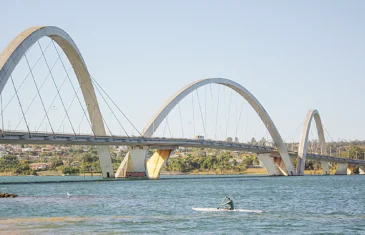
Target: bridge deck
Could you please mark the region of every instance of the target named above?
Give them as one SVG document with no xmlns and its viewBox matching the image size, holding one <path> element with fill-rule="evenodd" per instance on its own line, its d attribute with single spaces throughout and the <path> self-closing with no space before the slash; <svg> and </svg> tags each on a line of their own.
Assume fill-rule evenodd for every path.
<svg viewBox="0 0 365 235">
<path fill-rule="evenodd" d="M 0 144 L 40 144 L 73 145 L 112 145 L 135 146 L 147 146 L 153 149 L 173 149 L 179 147 L 209 148 L 212 149 L 222 149 L 234 151 L 240 151 L 256 153 L 272 153 L 273 156 L 280 156 L 276 149 L 272 147 L 252 145 L 241 143 L 237 143 L 221 141 L 204 140 L 177 138 L 161 138 L 155 137 L 151 138 L 141 137 L 113 136 L 98 136 L 84 135 L 62 134 L 38 133 L 16 132 L 9 132 L 0 132 Z M 357 164 L 365 165 L 365 160 L 360 160 L 345 158 L 340 158 L 329 156 L 307 153 L 307 158 L 313 160 L 322 160 L 330 162 Z M 290 152 L 290 156 L 294 158 L 298 156 L 298 152 Z"/>
</svg>

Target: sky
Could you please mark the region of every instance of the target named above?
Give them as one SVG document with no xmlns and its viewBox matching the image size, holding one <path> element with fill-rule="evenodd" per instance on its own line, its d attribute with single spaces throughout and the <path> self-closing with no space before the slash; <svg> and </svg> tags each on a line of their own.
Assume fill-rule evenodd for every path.
<svg viewBox="0 0 365 235">
<path fill-rule="evenodd" d="M 142 130 L 152 116 L 167 99 L 183 86 L 199 79 L 215 77 L 227 78 L 237 82 L 250 91 L 266 109 L 284 139 L 292 134 L 303 122 L 308 109 L 317 109 L 321 116 L 323 124 L 333 139 L 365 139 L 364 111 L 365 91 L 365 1 L 357 0 L 341 1 L 337 0 L 279 1 L 252 1 L 102 1 L 41 1 L 35 0 L 31 1 L 1 0 L 1 26 L 0 51 L 17 35 L 26 28 L 38 25 L 50 25 L 59 27 L 66 31 L 77 44 L 92 75 L 126 114 L 138 129 Z M 250 114 L 250 123 L 246 123 L 253 133 L 257 129 L 263 130 L 258 117 Z M 178 128 L 180 120 L 169 119 L 170 125 Z M 191 111 L 186 108 L 182 113 L 190 116 Z M 200 118 L 196 112 L 196 119 Z"/>
</svg>

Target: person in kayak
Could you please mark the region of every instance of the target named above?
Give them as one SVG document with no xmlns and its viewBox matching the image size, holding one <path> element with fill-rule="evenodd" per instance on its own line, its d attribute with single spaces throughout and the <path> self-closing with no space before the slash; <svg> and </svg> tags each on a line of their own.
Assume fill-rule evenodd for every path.
<svg viewBox="0 0 365 235">
<path fill-rule="evenodd" d="M 227 195 L 226 198 L 226 202 L 222 203 L 221 206 L 223 206 L 227 205 L 228 206 L 227 209 L 230 210 L 234 210 L 233 200 L 231 200 Z"/>
</svg>

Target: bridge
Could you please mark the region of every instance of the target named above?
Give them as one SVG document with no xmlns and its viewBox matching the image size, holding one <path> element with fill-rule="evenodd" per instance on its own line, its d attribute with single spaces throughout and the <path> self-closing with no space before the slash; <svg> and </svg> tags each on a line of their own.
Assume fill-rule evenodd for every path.
<svg viewBox="0 0 365 235">
<path fill-rule="evenodd" d="M 289 152 L 280 134 L 271 118 L 257 99 L 243 86 L 231 80 L 222 78 L 214 78 L 199 80 L 187 85 L 170 97 L 150 120 L 141 133 L 112 100 L 112 102 L 138 133 L 138 137 L 129 135 L 121 125 L 127 135 L 113 135 L 101 111 L 95 90 L 99 91 L 103 100 L 109 97 L 90 74 L 83 58 L 75 43 L 69 35 L 60 28 L 50 26 L 48 27 L 33 27 L 26 30 L 13 39 L 0 55 L 0 94 L 4 94 L 4 88 L 10 79 L 15 92 L 13 96 L 17 98 L 21 115 L 27 131 L 5 129 L 3 119 L 0 140 L 0 144 L 42 144 L 91 145 L 96 146 L 104 179 L 105 178 L 116 177 L 142 177 L 152 179 L 158 179 L 162 168 L 178 147 L 187 147 L 219 149 L 256 153 L 266 170 L 268 175 L 281 175 L 288 176 L 303 175 L 306 158 L 321 162 L 324 174 L 329 174 L 329 163 L 337 163 L 336 174 L 352 174 L 354 167 L 359 166 L 360 174 L 365 174 L 365 160 L 335 157 L 327 155 L 327 150 L 322 122 L 318 110 L 309 110 L 304 123 L 299 145 L 298 152 Z M 218 84 L 234 91 L 250 105 L 261 120 L 271 137 L 275 147 L 261 146 L 236 142 L 212 140 L 179 138 L 159 138 L 153 136 L 161 124 L 167 121 L 168 116 L 175 107 L 179 107 L 179 103 L 190 94 L 197 93 L 200 111 L 201 106 L 197 89 Z M 50 38 L 58 57 L 56 63 L 59 59 L 67 75 L 65 79 L 71 80 L 69 74 L 61 58 L 60 50 L 64 53 L 74 72 L 85 103 L 84 109 L 78 97 L 76 89 L 72 86 L 74 92 L 81 106 L 84 115 L 81 123 L 88 123 L 92 132 L 88 134 L 77 133 L 72 124 L 72 120 L 60 91 L 63 85 L 57 85 L 52 69 L 45 55 L 45 48 L 41 46 L 40 40 L 46 37 Z M 53 103 L 47 109 L 40 93 L 41 87 L 36 81 L 34 74 L 27 57 L 27 51 L 38 44 L 48 72 L 47 78 L 51 77 L 61 104 L 66 114 L 64 118 L 69 120 L 73 133 L 69 134 L 62 133 L 54 130 L 49 113 Z M 49 124 L 51 131 L 32 131 L 26 114 L 32 102 L 25 111 L 18 93 L 20 87 L 16 88 L 13 78 L 13 72 L 23 58 L 26 60 L 29 73 L 32 78 L 37 91 L 36 95 L 39 99 L 45 114 L 44 118 Z M 128 146 L 128 152 L 118 170 L 114 173 L 109 149 L 109 145 L 117 145 Z M 316 124 L 321 154 L 307 153 L 311 123 L 314 118 Z M 148 149 L 157 149 L 149 159 L 147 155 Z M 202 112 L 201 117 L 205 134 L 206 128 Z M 295 168 L 292 162 L 293 158 L 298 160 Z M 1 106 L 1 119 L 4 115 L 4 110 Z M 106 127 L 111 135 L 107 135 Z M 110 112 L 115 116 L 114 111 Z M 227 117 L 227 126 L 229 122 Z"/>
</svg>

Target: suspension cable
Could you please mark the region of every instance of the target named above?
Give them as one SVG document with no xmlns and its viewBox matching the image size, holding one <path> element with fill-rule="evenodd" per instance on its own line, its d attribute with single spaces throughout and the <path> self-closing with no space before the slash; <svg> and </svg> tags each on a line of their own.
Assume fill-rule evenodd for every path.
<svg viewBox="0 0 365 235">
<path fill-rule="evenodd" d="M 16 92 L 16 96 L 18 100 L 18 102 L 22 112 L 23 117 L 24 115 L 24 119 L 27 129 L 28 129 L 29 137 L 30 135 L 30 129 L 28 125 L 28 123 L 25 116 L 20 100 L 19 96 L 16 90 L 15 83 L 14 85 L 13 77 L 10 75 L 11 80 L 13 85 L 13 87 Z"/>
<path fill-rule="evenodd" d="M 27 113 L 35 100 L 37 96 L 37 94 L 35 94 L 32 99 L 32 100 L 25 111 L 25 114 L 27 114 Z M 49 71 L 47 75 L 44 79 L 39 87 L 39 91 L 41 91 L 44 85 L 50 74 L 50 73 Z M 59 60 L 59 58 L 57 58 L 57 59 L 53 65 L 51 69 L 52 71 L 53 69 Z M 40 125 L 37 131 L 38 131 L 43 123 L 43 122 L 46 117 L 47 116 L 44 116 Z M 18 123 L 16 128 L 17 130 L 17 128 L 20 124 L 22 120 L 21 118 Z M 49 110 L 49 108 L 47 111 L 48 114 Z M 55 99 L 57 96 L 56 94 L 56 96 Z M 42 58 L 42 55 L 41 56 Z"/>
<path fill-rule="evenodd" d="M 95 106 L 96 106 L 99 112 L 103 122 L 107 128 L 110 133 L 112 134 L 112 132 L 111 132 L 109 127 L 101 113 L 101 111 L 99 105 L 94 105 L 94 112 L 95 110 Z M 89 86 L 85 86 L 87 91 L 89 94 L 94 103 L 98 104 L 97 100 L 96 99 L 95 101 L 96 97 L 95 95 L 95 99 L 94 99 L 94 95 L 93 94 L 88 87 Z M 83 77 L 79 75 L 76 69 L 76 71 L 74 70 L 76 74 L 76 76 L 82 80 L 80 84 L 80 87 L 83 82 L 84 84 L 84 80 Z M 94 131 L 93 126 L 92 128 L 92 132 L 93 132 L 95 137 L 97 136 Z M 88 72 L 89 77 L 92 78 L 90 74 Z"/>
<path fill-rule="evenodd" d="M 178 105 L 178 107 L 180 116 L 180 120 L 182 133 L 183 139 L 184 137 L 184 132 L 182 118 L 180 106 L 179 102 Z"/>
<path fill-rule="evenodd" d="M 106 96 L 119 111 L 132 126 L 143 139 L 144 137 L 124 113 L 116 104 L 105 91 L 95 79 L 91 76 L 91 77 L 93 81 L 96 85 L 95 87 L 99 92 L 104 101 L 107 105 L 109 109 L 127 136 L 129 137 L 128 133 L 126 131 L 114 112 L 104 97 L 104 95 L 100 92 L 102 91 Z M 99 89 L 100 87 L 100 91 Z"/>
<path fill-rule="evenodd" d="M 60 100 L 65 112 L 66 112 L 67 116 L 68 119 L 71 126 L 73 132 L 76 137 L 76 133 L 71 121 L 71 120 L 68 113 L 61 95 L 58 87 L 56 83 L 53 75 L 47 60 L 45 56 L 42 48 L 38 40 L 38 44 L 41 51 L 47 67 L 50 73 L 51 73 L 51 77 L 54 85 L 57 91 L 57 93 L 59 96 Z"/>
<path fill-rule="evenodd" d="M 330 138 L 332 142 L 335 142 L 334 138 L 333 138 L 323 124 L 322 123 L 323 128 Z"/>
<path fill-rule="evenodd" d="M 235 97 L 235 126 L 236 130 L 237 128 L 238 116 L 237 118 L 238 114 L 238 106 L 237 108 L 238 103 L 237 98 L 237 94 Z M 235 132 L 235 136 L 236 138 L 236 134 Z"/>
<path fill-rule="evenodd" d="M 192 93 L 191 97 L 192 95 L 192 101 L 193 113 L 192 111 L 193 117 L 193 127 L 194 137 L 195 135 L 195 113 L 194 100 L 194 96 Z"/>
<path fill-rule="evenodd" d="M 165 133 L 167 125 L 167 122 L 165 117 L 165 123 L 163 131 L 163 133 L 162 137 L 165 137 Z"/>
<path fill-rule="evenodd" d="M 310 136 L 312 139 L 313 140 L 309 142 L 311 142 L 311 147 L 312 153 L 315 152 L 315 145 L 314 147 L 315 138 L 313 132 L 313 128 L 310 128 L 309 134 L 310 132 Z"/>
<path fill-rule="evenodd" d="M 101 92 L 98 87 L 99 86 L 95 86 L 96 90 L 97 90 L 104 101 L 113 115 L 116 119 L 120 126 L 123 130 L 129 139 L 130 137 L 127 132 L 121 124 L 119 120 L 116 116 L 114 112 L 111 108 L 110 106 Z M 110 133 L 112 134 L 110 135 L 113 135 L 109 128 L 108 127 Z"/>
<path fill-rule="evenodd" d="M 215 131 L 214 138 L 216 141 L 217 137 L 216 139 L 217 127 L 218 119 L 219 103 L 220 88 L 220 84 L 218 85 L 218 89 L 217 104 L 216 118 L 215 127 Z"/>
<path fill-rule="evenodd" d="M 67 112 L 69 112 L 69 110 L 70 110 L 75 99 L 77 95 L 78 94 L 75 94 L 68 108 L 67 107 Z M 60 130 L 60 129 L 62 126 L 66 118 L 66 115 L 64 115 L 61 123 L 59 126 L 59 127 L 57 131 L 58 133 Z M 76 132 L 77 134 L 77 130 L 76 128 Z M 80 122 L 79 127 L 81 124 Z M 84 115 L 83 116 L 84 118 Z M 83 121 L 83 118 L 82 119 Z"/>
<path fill-rule="evenodd" d="M 238 130 L 241 117 L 243 107 L 244 101 L 244 99 L 242 99 L 242 104 L 241 105 L 240 112 L 236 126 L 236 131 L 235 134 L 237 138 L 237 136 Z"/>
<path fill-rule="evenodd" d="M 2 131 L 4 131 L 4 125 L 3 110 L 3 105 L 2 92 L 0 96 L 1 102 L 1 112 L 2 126 Z"/>
<path fill-rule="evenodd" d="M 223 86 L 223 100 L 224 114 L 224 119 L 222 120 L 226 120 L 227 111 L 226 100 L 226 96 L 225 92 L 226 94 L 226 90 Z M 223 137 L 223 132 L 222 135 Z"/>
<path fill-rule="evenodd" d="M 47 112 L 48 114 L 51 108 L 52 108 L 55 101 L 58 95 L 56 94 L 53 99 L 50 105 L 48 107 Z M 60 87 L 60 92 L 66 80 L 66 76 L 62 82 L 61 86 Z M 47 116 L 44 116 L 41 122 L 40 127 L 41 127 L 46 117 Z M 71 67 L 69 70 L 70 70 L 73 68 Z"/>
<path fill-rule="evenodd" d="M 229 118 L 230 114 L 229 116 L 230 113 L 231 103 L 233 91 L 231 91 L 230 101 L 229 102 L 228 113 L 227 118 L 226 129 L 225 138 L 227 139 L 228 128 Z"/>
<path fill-rule="evenodd" d="M 292 141 L 295 135 L 303 124 L 304 124 L 304 121 L 298 125 L 294 131 L 294 132 L 291 133 L 287 139 L 284 140 L 288 143 Z"/>
<path fill-rule="evenodd" d="M 332 139 L 327 133 L 328 132 L 324 132 L 325 143 L 325 147 L 327 151 L 327 153 L 329 153 L 331 157 L 331 151 L 332 153 L 331 149 L 331 145 L 334 143 L 335 143 Z"/>
<path fill-rule="evenodd" d="M 214 109 L 213 94 L 212 89 L 212 85 L 211 83 L 209 84 L 210 90 L 210 101 L 211 105 L 210 109 L 213 113 Z M 212 127 L 213 129 L 214 123 L 214 119 L 210 119 L 209 117 L 209 120 L 211 120 Z M 213 138 L 213 134 L 213 131 L 215 130 L 211 130 L 210 129 L 211 133 L 212 136 L 210 136 L 208 137 Z"/>
<path fill-rule="evenodd" d="M 81 125 L 85 116 L 83 115 L 77 129 L 75 130 L 79 132 L 79 136 L 80 135 L 81 127 Z"/>
<path fill-rule="evenodd" d="M 204 98 L 205 96 L 204 110 L 205 108 L 204 113 L 205 111 L 204 116 L 204 122 L 207 127 L 207 104 L 206 106 L 207 102 L 207 86 L 204 86 L 204 96 L 205 94 Z M 207 138 L 207 134 L 205 133 L 206 138 Z"/>
<path fill-rule="evenodd" d="M 55 44 L 53 39 L 51 39 L 51 41 L 53 45 L 55 50 L 59 57 L 63 68 L 66 73 L 66 76 L 68 79 L 74 92 L 76 95 L 77 99 L 86 119 L 87 120 L 92 132 L 95 137 L 97 135 L 94 132 L 91 122 L 86 114 L 86 110 L 84 108 L 80 99 L 77 94 L 76 90 L 70 78 L 69 74 L 70 70 L 67 70 L 65 64 L 64 65 L 63 61 L 61 57 L 61 53 L 58 50 Z M 82 78 L 81 78 L 82 80 L 84 79 Z M 73 66 L 70 68 L 71 69 Z M 88 91 L 88 88 L 87 89 Z M 89 92 L 90 94 L 90 91 Z"/>
<path fill-rule="evenodd" d="M 248 123 L 249 113 L 249 109 L 248 108 L 244 109 L 246 110 L 246 133 L 248 130 Z M 245 103 L 245 107 L 246 107 L 249 105 Z"/>
<path fill-rule="evenodd" d="M 168 115 L 166 118 L 166 121 L 169 133 L 171 138 L 172 138 L 172 135 L 168 121 Z"/>
<path fill-rule="evenodd" d="M 100 91 L 98 87 L 99 86 L 95 86 L 100 95 L 103 99 L 106 104 L 113 115 L 119 124 L 121 128 L 122 128 L 124 132 L 128 137 L 129 139 L 130 137 L 127 132 L 124 128 L 122 124 L 121 124 L 119 120 L 112 109 L 111 108 L 107 101 L 106 100 L 103 95 Z"/>
<path fill-rule="evenodd" d="M 201 107 L 200 100 L 199 96 L 198 89 L 195 90 L 197 95 L 199 107 L 201 116 L 202 123 L 203 125 L 204 131 L 205 137 L 206 135 L 206 130 L 204 121 Z"/>
<path fill-rule="evenodd" d="M 93 76 L 90 75 L 90 76 L 97 86 L 99 86 L 99 87 L 103 92 L 106 96 L 118 110 L 130 124 L 137 132 L 143 139 L 144 137 L 140 132 L 130 120 L 126 115 L 119 107 L 111 98 L 100 85 L 93 77 Z"/>
<path fill-rule="evenodd" d="M 16 90 L 17 92 L 21 88 L 25 81 L 31 73 L 29 71 L 28 73 L 25 78 L 24 78 L 19 86 Z M 13 99 L 16 95 L 15 93 L 14 93 L 8 102 L 5 106 L 2 112 L 5 111 L 8 106 Z M 38 63 L 42 57 L 42 55 L 40 55 L 36 62 L 32 67 L 32 71 Z M 50 43 L 49 43 L 46 48 L 45 50 L 46 52 L 49 47 L 50 45 Z M 28 50 L 29 51 L 31 48 L 28 49 Z M 34 43 L 32 46 L 33 48 Z"/>
<path fill-rule="evenodd" d="M 42 106 L 44 111 L 47 116 L 47 119 L 50 125 L 52 132 L 53 133 L 54 133 L 53 128 L 48 115 L 46 111 L 44 103 L 42 98 L 37 84 L 35 80 L 34 75 L 32 71 L 27 57 L 26 54 L 24 54 L 26 61 L 31 72 L 31 76 L 33 80 L 35 86 L 38 94 L 41 101 Z"/>
</svg>

